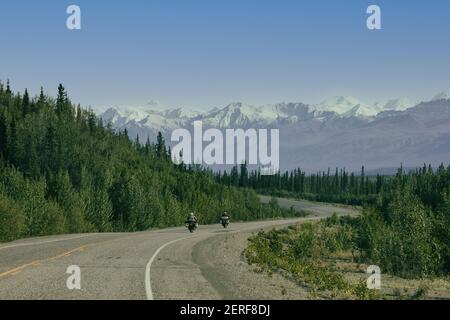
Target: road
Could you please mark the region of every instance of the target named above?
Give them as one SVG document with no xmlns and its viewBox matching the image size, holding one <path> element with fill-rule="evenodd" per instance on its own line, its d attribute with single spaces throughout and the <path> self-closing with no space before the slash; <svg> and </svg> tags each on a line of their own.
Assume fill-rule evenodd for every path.
<svg viewBox="0 0 450 320">
<path fill-rule="evenodd" d="M 281 207 L 288 208 L 288 209 L 292 207 L 297 210 L 302 210 L 317 215 L 327 216 L 336 213 L 341 215 L 344 214 L 353 214 L 360 211 L 360 208 L 352 208 L 348 206 L 333 204 L 322 203 L 305 200 L 297 200 L 282 198 L 277 198 L 278 205 Z M 269 203 L 272 197 L 266 196 L 260 196 L 261 202 L 264 203 Z"/>
<path fill-rule="evenodd" d="M 262 229 L 285 226 L 299 222 L 319 219 L 330 215 L 334 212 L 341 214 L 356 214 L 357 210 L 294 200 L 287 202 L 280 200 L 280 205 L 288 206 L 295 205 L 314 214 L 306 218 L 242 223 L 232 223 L 229 229 L 224 229 L 219 225 L 200 226 L 197 232 L 191 234 L 184 228 L 172 228 L 134 233 L 85 234 L 42 237 L 0 244 L 0 299 L 79 299 L 83 300 L 100 299 L 138 300 L 143 299 L 253 299 L 274 298 L 275 293 L 268 289 L 257 290 L 259 285 L 275 286 L 262 280 L 255 279 L 258 275 L 252 273 L 242 258 L 242 252 L 246 244 L 246 240 L 251 233 Z M 81 274 L 81 289 L 69 290 L 66 283 L 70 275 L 66 273 L 68 266 L 80 266 Z"/>
</svg>

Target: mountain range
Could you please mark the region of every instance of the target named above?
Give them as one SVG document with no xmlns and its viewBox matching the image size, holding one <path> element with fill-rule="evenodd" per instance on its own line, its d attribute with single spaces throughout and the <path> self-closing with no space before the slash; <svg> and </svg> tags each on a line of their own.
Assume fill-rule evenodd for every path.
<svg viewBox="0 0 450 320">
<path fill-rule="evenodd" d="M 299 167 L 308 172 L 313 172 L 338 167 L 358 172 L 363 166 L 372 171 L 383 171 L 403 165 L 409 167 L 421 166 L 425 163 L 436 166 L 443 162 L 448 164 L 450 157 L 450 100 L 447 94 L 440 93 L 428 101 L 413 103 L 400 99 L 395 99 L 373 104 L 365 104 L 352 97 L 336 97 L 315 105 L 300 103 L 284 103 L 253 106 L 238 102 L 232 103 L 222 108 L 214 108 L 206 112 L 194 112 L 182 108 L 155 110 L 156 103 L 152 103 L 147 109 L 110 108 L 99 115 L 105 123 L 110 123 L 115 130 L 127 129 L 131 138 L 140 137 L 140 141 L 144 141 L 148 138 L 153 142 L 158 132 L 162 132 L 168 142 L 173 129 L 184 128 L 192 131 L 193 121 L 202 121 L 205 128 L 246 128 L 280 128 L 280 168 L 285 170 Z"/>
</svg>

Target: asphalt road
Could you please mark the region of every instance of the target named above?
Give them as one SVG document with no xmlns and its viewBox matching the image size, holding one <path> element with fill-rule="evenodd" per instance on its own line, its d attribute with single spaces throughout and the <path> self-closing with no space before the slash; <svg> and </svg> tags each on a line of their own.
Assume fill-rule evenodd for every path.
<svg viewBox="0 0 450 320">
<path fill-rule="evenodd" d="M 251 298 L 232 290 L 224 285 L 227 281 L 225 273 L 221 279 L 220 267 L 209 262 L 218 254 L 210 245 L 226 236 L 237 234 L 249 234 L 260 229 L 284 226 L 298 222 L 323 218 L 336 212 L 340 214 L 356 214 L 357 210 L 308 202 L 280 199 L 280 205 L 289 207 L 294 206 L 314 213 L 307 218 L 243 223 L 232 223 L 229 229 L 224 229 L 219 225 L 202 226 L 192 235 L 184 228 L 173 228 L 135 233 L 121 233 L 87 234 L 41 237 L 0 244 L 0 299 L 79 299 L 83 300 L 100 299 L 170 299 Z M 79 266 L 81 273 L 81 289 L 69 290 L 66 283 L 70 275 L 66 273 L 68 266 Z"/>
</svg>

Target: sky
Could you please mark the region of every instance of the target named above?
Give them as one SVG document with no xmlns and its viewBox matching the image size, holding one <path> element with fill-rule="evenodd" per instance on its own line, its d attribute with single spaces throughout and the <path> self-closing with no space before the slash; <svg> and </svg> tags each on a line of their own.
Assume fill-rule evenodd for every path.
<svg viewBox="0 0 450 320">
<path fill-rule="evenodd" d="M 63 82 L 73 102 L 93 107 L 146 105 L 149 101 L 159 101 L 162 105 L 202 110 L 223 106 L 236 101 L 259 105 L 284 101 L 316 103 L 336 95 L 351 95 L 367 103 L 393 98 L 407 98 L 411 100 L 424 100 L 441 91 L 450 91 L 450 0 L 395 0 L 340 0 L 117 0 L 111 1 L 93 0 L 0 0 L 0 80 L 10 79 L 13 90 L 22 91 L 26 88 L 35 95 L 42 85 L 48 93 L 54 95 L 58 84 Z M 82 29 L 69 31 L 66 27 L 66 8 L 72 4 L 80 5 Z M 366 26 L 367 8 L 371 3 L 381 7 L 382 30 L 368 30 Z"/>
</svg>

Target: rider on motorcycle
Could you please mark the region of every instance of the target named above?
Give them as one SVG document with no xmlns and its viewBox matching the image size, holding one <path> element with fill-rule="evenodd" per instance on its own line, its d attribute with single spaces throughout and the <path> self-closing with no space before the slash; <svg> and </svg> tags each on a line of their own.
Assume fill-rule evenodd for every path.
<svg viewBox="0 0 450 320">
<path fill-rule="evenodd" d="M 187 216 L 186 223 L 185 221 L 186 225 L 187 225 L 193 222 L 196 224 L 198 224 L 198 220 L 196 216 L 195 216 L 193 212 L 192 212 Z"/>
<path fill-rule="evenodd" d="M 229 223 L 230 218 L 228 214 L 226 213 L 228 212 L 224 212 L 221 217 L 220 220 L 222 224 L 225 223 Z"/>
</svg>

